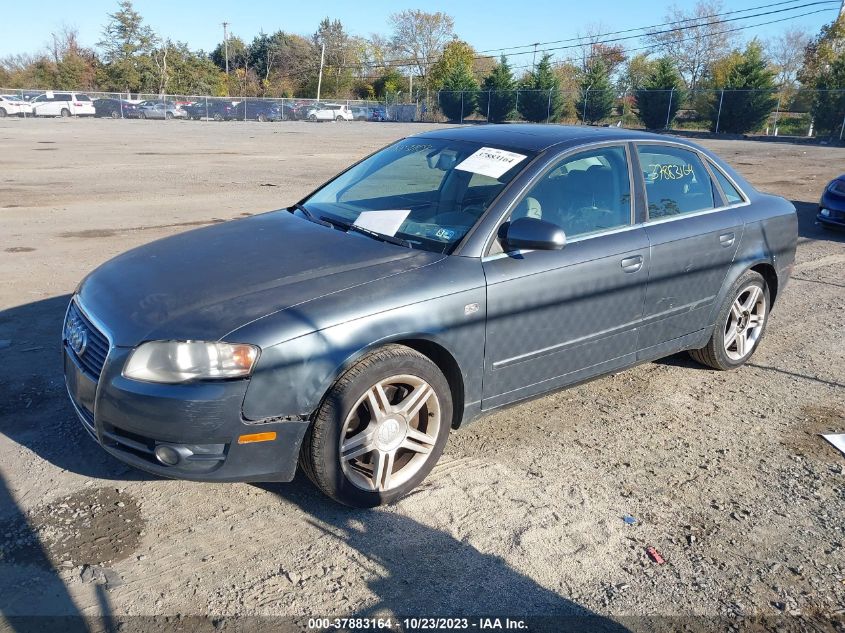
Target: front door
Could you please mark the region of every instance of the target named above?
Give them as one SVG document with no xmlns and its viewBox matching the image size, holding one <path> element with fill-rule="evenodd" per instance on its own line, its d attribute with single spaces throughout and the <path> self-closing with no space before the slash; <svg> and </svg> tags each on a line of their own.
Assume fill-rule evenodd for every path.
<svg viewBox="0 0 845 633">
<path fill-rule="evenodd" d="M 507 247 L 492 250 L 482 261 L 487 283 L 487 328 L 482 408 L 487 409 L 516 401 L 630 364 L 637 355 L 637 327 L 641 319 L 649 268 L 648 240 L 642 227 L 633 225 L 631 183 L 625 146 L 611 145 L 568 155 L 541 176 L 522 198 L 509 219 L 527 216 L 554 222 L 565 230 L 568 244 L 560 251 L 507 252 Z"/>
</svg>

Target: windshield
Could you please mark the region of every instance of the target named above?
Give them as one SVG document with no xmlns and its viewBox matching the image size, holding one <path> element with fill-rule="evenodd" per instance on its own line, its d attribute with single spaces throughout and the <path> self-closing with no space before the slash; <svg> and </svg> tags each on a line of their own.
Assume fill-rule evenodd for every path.
<svg viewBox="0 0 845 633">
<path fill-rule="evenodd" d="M 331 220 L 338 220 L 384 235 L 393 236 L 406 241 L 413 247 L 438 252 L 449 252 L 475 224 L 490 204 L 508 183 L 528 164 L 534 155 L 523 150 L 512 151 L 489 147 L 478 143 L 440 139 L 410 138 L 389 146 L 360 163 L 326 185 L 304 201 L 304 205 L 312 215 Z"/>
</svg>

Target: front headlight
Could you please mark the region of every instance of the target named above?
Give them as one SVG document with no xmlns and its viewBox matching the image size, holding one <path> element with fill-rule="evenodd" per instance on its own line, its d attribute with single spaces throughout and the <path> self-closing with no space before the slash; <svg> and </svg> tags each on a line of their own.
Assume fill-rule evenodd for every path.
<svg viewBox="0 0 845 633">
<path fill-rule="evenodd" d="M 820 216 L 821 215 L 825 217 L 829 217 L 830 215 L 830 210 L 829 210 L 826 208 L 821 208 L 820 212 Z"/>
<path fill-rule="evenodd" d="M 155 341 L 142 344 L 132 352 L 123 371 L 123 375 L 128 378 L 143 381 L 165 383 L 179 383 L 197 379 L 229 379 L 249 376 L 258 357 L 259 348 L 253 345 L 218 342 L 183 341 Z"/>
</svg>

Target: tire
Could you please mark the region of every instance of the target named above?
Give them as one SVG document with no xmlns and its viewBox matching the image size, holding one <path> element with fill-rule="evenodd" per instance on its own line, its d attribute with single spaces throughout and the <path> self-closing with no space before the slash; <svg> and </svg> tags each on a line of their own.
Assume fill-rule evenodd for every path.
<svg viewBox="0 0 845 633">
<path fill-rule="evenodd" d="M 60 117 L 65 118 L 69 117 L 71 116 L 71 112 L 66 108 L 62 108 L 60 112 Z"/>
<path fill-rule="evenodd" d="M 214 113 L 212 117 L 214 121 L 222 121 L 223 119 L 223 117 L 221 113 L 217 112 L 218 113 Z"/>
<path fill-rule="evenodd" d="M 416 351 L 401 345 L 388 345 L 365 356 L 344 373 L 330 389 L 317 412 L 304 440 L 299 459 L 303 471 L 324 494 L 343 504 L 354 507 L 371 507 L 392 502 L 406 494 L 422 482 L 439 458 L 447 441 L 452 419 L 452 398 L 448 383 L 442 373 L 432 361 Z M 387 404 L 376 417 L 372 415 L 372 400 L 382 403 L 381 396 L 398 408 L 403 402 L 410 406 L 424 397 L 424 404 L 412 407 L 417 411 L 405 419 Z M 353 444 L 345 452 L 358 454 L 341 461 L 341 442 Z"/>
<path fill-rule="evenodd" d="M 139 119 L 145 120 L 147 118 L 145 113 L 144 112 L 140 112 L 139 115 Z"/>
<path fill-rule="evenodd" d="M 174 117 L 173 113 L 169 112 L 166 112 L 165 115 L 165 120 L 172 120 Z"/>
<path fill-rule="evenodd" d="M 0 118 L 4 118 L 7 116 L 7 112 L 5 109 L 5 108 L 0 107 Z"/>
<path fill-rule="evenodd" d="M 267 117 L 262 113 L 259 113 L 257 117 L 257 121 L 263 123 L 267 121 Z"/>
<path fill-rule="evenodd" d="M 337 116 L 335 120 L 338 122 L 344 122 L 345 120 L 346 119 L 342 116 Z"/>
<path fill-rule="evenodd" d="M 738 368 L 747 362 L 758 347 L 764 335 L 770 309 L 770 297 L 767 285 L 763 277 L 755 271 L 749 270 L 740 276 L 732 286 L 725 301 L 719 309 L 713 334 L 705 347 L 689 351 L 690 356 L 697 362 L 711 368 L 724 371 Z"/>
<path fill-rule="evenodd" d="M 314 114 L 308 116 L 308 120 L 311 121 L 317 121 L 317 116 Z"/>
</svg>

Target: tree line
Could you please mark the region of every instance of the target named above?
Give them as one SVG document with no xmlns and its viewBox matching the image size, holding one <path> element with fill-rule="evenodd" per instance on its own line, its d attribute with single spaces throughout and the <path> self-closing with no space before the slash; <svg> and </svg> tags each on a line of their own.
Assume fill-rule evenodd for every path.
<svg viewBox="0 0 845 633">
<path fill-rule="evenodd" d="M 609 42 L 597 24 L 580 33 L 574 55 L 563 60 L 541 52 L 538 62 L 514 67 L 507 58 L 482 55 L 456 35 L 453 17 L 441 12 L 405 10 L 389 16 L 390 33 L 360 37 L 349 34 L 340 20 L 324 18 L 311 36 L 282 31 L 256 34 L 250 42 L 234 34 L 209 52 L 193 50 L 186 43 L 158 37 L 129 0 L 120 0 L 114 13 L 108 14 L 100 39 L 93 48 L 80 43 L 75 30 L 66 28 L 52 35 L 50 45 L 40 53 L 13 55 L 0 60 L 0 86 L 11 88 L 74 89 L 136 94 L 203 94 L 219 96 L 316 97 L 321 53 L 325 49 L 320 95 L 331 98 L 422 101 L 428 115 L 458 120 L 476 113 L 494 122 L 520 118 L 531 121 L 557 121 L 577 118 L 590 124 L 634 115 L 648 128 L 665 128 L 689 112 L 720 131 L 742 133 L 759 129 L 774 110 L 811 112 L 817 131 L 836 133 L 845 115 L 845 16 L 826 25 L 814 36 L 791 25 L 774 38 L 743 43 L 737 28 L 729 29 L 717 17 L 723 9 L 718 0 L 701 0 L 689 10 L 671 8 L 665 22 L 684 26 L 649 30 L 643 39 L 648 45 L 627 50 L 621 42 Z"/>
</svg>

